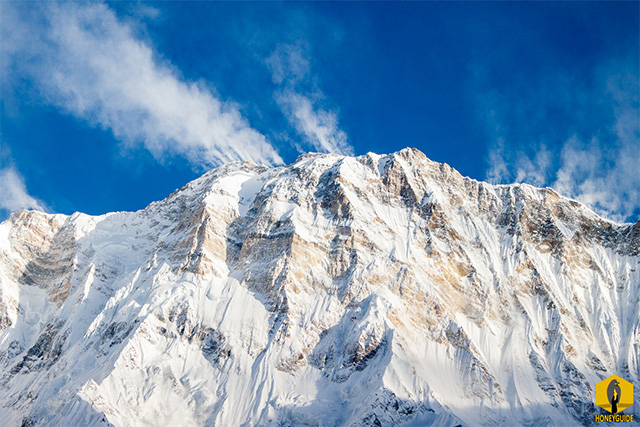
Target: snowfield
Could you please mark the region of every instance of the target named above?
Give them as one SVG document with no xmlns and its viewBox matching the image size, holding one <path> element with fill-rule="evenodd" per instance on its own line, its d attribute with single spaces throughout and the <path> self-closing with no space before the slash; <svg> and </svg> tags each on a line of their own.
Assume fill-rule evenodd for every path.
<svg viewBox="0 0 640 427">
<path fill-rule="evenodd" d="M 156 425 L 207 426 L 448 426 L 595 425 L 594 385 L 614 373 L 640 386 L 640 224 L 620 224 L 601 218 L 577 202 L 529 185 L 492 185 L 463 177 L 449 166 L 431 161 L 415 149 L 382 156 L 371 153 L 360 157 L 308 154 L 286 167 L 268 168 L 245 162 L 229 164 L 209 172 L 164 199 L 138 212 L 120 212 L 94 217 L 78 213 L 68 216 L 20 210 L 0 225 L 0 418 L 6 426 L 93 425 L 136 426 Z M 640 403 L 625 411 L 640 419 Z"/>
</svg>

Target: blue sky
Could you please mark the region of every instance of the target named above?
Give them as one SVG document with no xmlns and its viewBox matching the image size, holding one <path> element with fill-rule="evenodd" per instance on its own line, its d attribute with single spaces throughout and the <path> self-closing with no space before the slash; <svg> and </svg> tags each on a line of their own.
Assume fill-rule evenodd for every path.
<svg viewBox="0 0 640 427">
<path fill-rule="evenodd" d="M 237 159 L 276 165 L 290 163 L 302 152 L 318 151 L 360 155 L 367 152 L 388 153 L 412 145 L 434 160 L 448 163 L 467 176 L 496 183 L 526 182 L 539 186 L 550 186 L 615 220 L 636 221 L 640 218 L 640 127 L 639 93 L 640 13 L 638 2 L 329 2 L 309 3 L 255 2 L 133 2 L 89 3 L 1 2 L 0 7 L 0 220 L 21 207 L 69 214 L 77 210 L 91 214 L 143 208 L 214 166 Z"/>
</svg>

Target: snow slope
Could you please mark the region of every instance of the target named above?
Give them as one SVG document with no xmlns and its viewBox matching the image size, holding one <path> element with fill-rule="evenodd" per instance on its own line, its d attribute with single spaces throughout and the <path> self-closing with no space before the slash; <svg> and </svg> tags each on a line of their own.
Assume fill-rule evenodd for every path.
<svg viewBox="0 0 640 427">
<path fill-rule="evenodd" d="M 69 216 L 20 211 L 0 225 L 0 416 L 4 425 L 218 425 L 222 426 L 517 425 L 592 425 L 595 384 L 614 373 L 640 385 L 640 224 L 618 224 L 601 218 L 577 202 L 529 185 L 494 186 L 466 178 L 445 164 L 433 163 L 417 150 L 408 149 L 386 156 L 305 155 L 287 167 L 266 168 L 241 161 L 214 170 L 139 212 L 120 212 L 94 217 L 78 213 Z M 637 405 L 624 412 L 640 414 Z"/>
</svg>

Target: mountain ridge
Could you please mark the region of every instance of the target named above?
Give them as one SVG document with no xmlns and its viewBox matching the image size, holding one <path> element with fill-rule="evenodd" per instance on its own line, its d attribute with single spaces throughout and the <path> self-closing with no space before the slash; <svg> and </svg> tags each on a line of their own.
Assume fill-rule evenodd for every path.
<svg viewBox="0 0 640 427">
<path fill-rule="evenodd" d="M 327 154 L 302 155 L 291 165 L 272 169 L 240 161 L 211 171 L 142 210 L 93 216 L 18 212 L 0 225 L 0 360 L 5 372 L 0 383 L 0 410 L 13 425 L 57 423 L 135 425 L 147 422 L 229 425 L 312 425 L 477 424 L 593 424 L 595 383 L 614 372 L 637 384 L 640 341 L 640 256 L 640 223 L 617 224 L 552 191 L 522 184 L 496 186 L 464 177 L 448 165 L 433 162 L 415 148 L 384 156 L 371 153 L 354 158 Z"/>
</svg>

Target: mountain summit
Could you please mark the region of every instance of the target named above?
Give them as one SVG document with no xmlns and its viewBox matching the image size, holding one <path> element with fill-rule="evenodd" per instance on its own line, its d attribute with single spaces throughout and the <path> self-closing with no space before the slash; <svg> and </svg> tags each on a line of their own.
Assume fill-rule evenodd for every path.
<svg viewBox="0 0 640 427">
<path fill-rule="evenodd" d="M 602 218 L 575 201 L 529 185 L 492 185 L 466 178 L 447 165 L 431 161 L 415 149 L 405 149 L 394 154 L 353 157 L 309 153 L 287 167 L 268 168 L 240 161 L 215 169 L 141 211 L 91 216 L 78 213 L 68 216 L 21 210 L 0 224 L 0 404 L 3 424 L 13 426 L 66 425 L 366 426 L 425 425 L 582 425 L 595 423 L 595 384 L 614 373 L 640 385 L 640 224 L 619 224 Z"/>
</svg>

